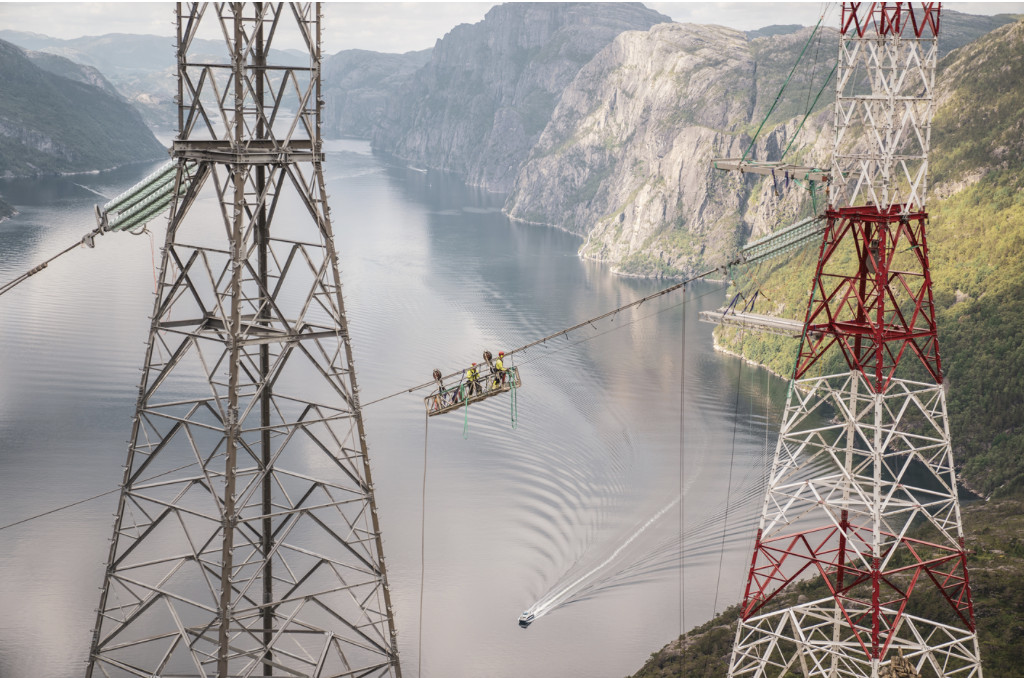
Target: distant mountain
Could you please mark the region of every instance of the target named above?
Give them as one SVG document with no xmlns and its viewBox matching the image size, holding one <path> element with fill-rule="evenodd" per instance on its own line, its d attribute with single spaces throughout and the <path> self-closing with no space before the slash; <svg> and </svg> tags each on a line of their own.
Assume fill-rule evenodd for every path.
<svg viewBox="0 0 1024 678">
<path fill-rule="evenodd" d="M 778 35 L 788 35 L 799 31 L 805 27 L 799 24 L 791 24 L 787 25 L 772 25 L 751 31 L 746 31 L 745 34 L 748 40 L 753 40 L 762 37 L 770 37 Z"/>
<path fill-rule="evenodd" d="M 951 52 L 972 42 L 996 29 L 1024 18 L 1024 15 L 1004 14 L 989 16 L 966 14 L 943 7 L 941 17 L 939 47 L 939 59 L 943 58 Z"/>
<path fill-rule="evenodd" d="M 119 94 L 81 80 L 91 76 L 73 65 L 48 58 L 36 59 L 48 66 L 45 70 L 35 63 L 22 48 L 0 39 L 0 134 L 0 176 L 34 175 L 39 173 L 88 171 L 109 168 L 128 163 L 159 158 L 166 155 L 166 151 L 153 135 L 138 112 Z M 75 80 L 53 72 L 65 71 Z"/>
<path fill-rule="evenodd" d="M 33 64 L 46 71 L 79 82 L 95 86 L 114 95 L 120 96 L 119 92 L 102 74 L 97 68 L 79 63 L 64 57 L 45 52 L 25 50 L 25 54 Z"/>
<path fill-rule="evenodd" d="M 491 8 L 480 23 L 458 25 L 436 43 L 429 63 L 417 72 L 392 95 L 372 134 L 374 147 L 427 165 L 463 173 L 469 183 L 497 191 L 509 191 L 516 173 L 548 121 L 564 90 L 582 66 L 624 30 L 644 30 L 671 19 L 637 3 L 508 3 Z"/>
<path fill-rule="evenodd" d="M 355 49 L 342 51 L 324 60 L 322 90 L 325 103 L 323 130 L 325 134 L 369 138 L 376 118 L 384 109 L 388 96 L 395 91 L 416 71 L 430 61 L 432 49 L 398 54 L 384 53 Z"/>
<path fill-rule="evenodd" d="M 62 56 L 75 62 L 96 68 L 139 110 L 150 125 L 169 125 L 176 121 L 177 110 L 173 103 L 177 90 L 175 51 L 174 37 L 165 36 L 115 33 L 64 40 L 35 33 L 0 29 L 0 38 L 26 49 Z M 205 55 L 222 61 L 227 55 L 224 40 L 197 39 L 191 42 L 190 59 L 201 60 Z M 290 49 L 282 50 L 272 49 L 270 55 L 272 62 L 279 65 L 302 65 L 308 63 L 308 56 L 297 50 Z"/>
</svg>

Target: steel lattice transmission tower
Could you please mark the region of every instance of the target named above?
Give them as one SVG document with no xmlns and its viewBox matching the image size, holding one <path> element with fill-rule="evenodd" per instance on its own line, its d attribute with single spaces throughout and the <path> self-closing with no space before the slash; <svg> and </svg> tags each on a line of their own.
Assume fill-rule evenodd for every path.
<svg viewBox="0 0 1024 678">
<path fill-rule="evenodd" d="M 794 379 L 790 389 L 756 539 L 729 675 L 736 678 L 786 675 L 870 678 L 899 675 L 982 677 L 970 591 L 929 272 L 926 204 L 928 156 L 940 14 L 939 3 L 845 3 L 842 11 L 833 156 L 826 221 Z M 786 585 L 809 575 L 822 575 L 832 595 L 781 609 L 771 602 Z M 948 604 L 943 623 L 910 614 L 925 587 L 936 587 Z M 850 370 L 831 376 L 808 376 L 811 369 L 833 345 L 841 351 Z M 910 354 L 919 357 L 921 382 L 896 378 L 897 365 Z"/>
<path fill-rule="evenodd" d="M 173 144 L 177 183 L 162 258 L 159 284 L 87 676 L 400 676 L 395 631 L 335 246 L 322 171 L 319 3 L 187 4 L 177 5 L 178 135 Z M 223 38 L 223 53 L 193 57 L 190 45 L 197 35 Z M 272 51 L 286 36 L 304 46 L 303 55 L 284 64 L 267 63 L 288 52 Z M 211 208 L 198 215 L 197 199 Z"/>
</svg>

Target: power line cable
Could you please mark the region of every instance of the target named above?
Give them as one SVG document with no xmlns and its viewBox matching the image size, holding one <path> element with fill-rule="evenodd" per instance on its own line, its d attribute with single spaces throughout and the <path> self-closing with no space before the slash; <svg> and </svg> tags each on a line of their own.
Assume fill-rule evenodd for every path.
<svg viewBox="0 0 1024 678">
<path fill-rule="evenodd" d="M 0 287 L 0 296 L 9 291 L 32 276 L 48 267 L 48 265 L 60 257 L 84 244 L 90 247 L 94 247 L 93 240 L 94 236 L 102 232 L 97 229 L 87 234 L 74 244 L 70 246 L 21 275 Z"/>
<path fill-rule="evenodd" d="M 704 278 L 728 267 L 741 263 L 739 259 L 719 268 L 711 269 L 681 282 L 597 316 L 583 321 L 574 325 L 506 352 L 506 357 L 521 352 L 538 345 L 544 344 L 548 341 L 588 326 L 596 328 L 594 323 L 609 317 L 613 319 L 618 313 L 633 307 L 639 308 L 643 303 L 666 295 L 683 288 L 687 284 Z M 363 404 L 364 408 L 376 403 L 401 395 L 432 387 L 437 381 L 429 381 L 388 395 Z M 462 370 L 443 376 L 442 381 L 462 375 Z M 576 345 L 582 342 L 577 342 L 569 346 Z M 591 338 L 607 333 L 605 332 Z"/>
<path fill-rule="evenodd" d="M 53 513 L 67 509 L 119 491 L 123 487 L 118 487 L 82 500 L 77 501 L 15 522 L 4 526 L 0 526 L 0 530 L 2 530 L 22 524 Z M 149 478 L 140 482 L 146 482 L 177 471 L 197 465 L 200 462 L 192 462 L 192 463 L 170 470 Z"/>
</svg>

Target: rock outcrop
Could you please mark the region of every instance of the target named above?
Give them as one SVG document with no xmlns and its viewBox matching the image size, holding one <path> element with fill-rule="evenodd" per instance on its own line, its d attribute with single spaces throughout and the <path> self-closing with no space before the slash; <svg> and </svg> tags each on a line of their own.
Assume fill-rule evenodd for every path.
<svg viewBox="0 0 1024 678">
<path fill-rule="evenodd" d="M 671 19 L 637 3 L 511 3 L 493 7 L 480 23 L 459 25 L 436 43 L 430 61 L 388 99 L 387 105 L 373 132 L 373 147 L 429 166 L 463 173 L 468 183 L 503 193 L 509 190 L 519 169 L 547 123 L 563 92 L 581 68 L 622 31 L 644 30 Z"/>
<path fill-rule="evenodd" d="M 562 96 L 550 122 L 517 177 L 505 209 L 515 219 L 552 225 L 588 238 L 580 252 L 585 257 L 612 262 L 620 273 L 649 276 L 684 276 L 720 263 L 745 241 L 811 209 L 808 192 L 782 184 L 776 196 L 774 183 L 749 175 L 744 179 L 711 169 L 714 157 L 740 157 L 748 147 L 752 134 L 768 114 L 764 130 L 748 157 L 777 160 L 795 133 L 804 112 L 833 66 L 838 35 L 830 30 L 823 32 L 819 61 L 793 78 L 779 102 L 775 97 L 812 29 L 748 41 L 742 32 L 718 26 L 664 23 L 644 32 L 624 32 L 579 72 Z M 820 102 L 786 159 L 811 164 L 823 162 L 831 139 L 829 119 Z"/>
<path fill-rule="evenodd" d="M 15 215 L 19 213 L 11 205 L 6 202 L 0 196 L 0 223 Z"/>
<path fill-rule="evenodd" d="M 374 123 L 383 111 L 388 98 L 396 90 L 416 71 L 430 61 L 431 49 L 400 54 L 383 53 L 356 49 L 342 51 L 323 60 L 322 92 L 325 103 L 323 118 L 323 132 L 328 135 L 369 138 L 372 133 Z"/>
</svg>

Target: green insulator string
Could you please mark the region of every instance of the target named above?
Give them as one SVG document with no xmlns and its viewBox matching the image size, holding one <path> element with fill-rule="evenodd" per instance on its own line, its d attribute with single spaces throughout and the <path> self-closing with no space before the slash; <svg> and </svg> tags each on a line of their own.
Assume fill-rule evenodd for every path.
<svg viewBox="0 0 1024 678">
<path fill-rule="evenodd" d="M 468 409 L 469 405 L 468 398 L 465 393 L 465 389 L 464 385 L 460 384 L 460 395 L 465 403 L 465 407 L 463 437 L 464 439 L 468 439 Z"/>
</svg>

